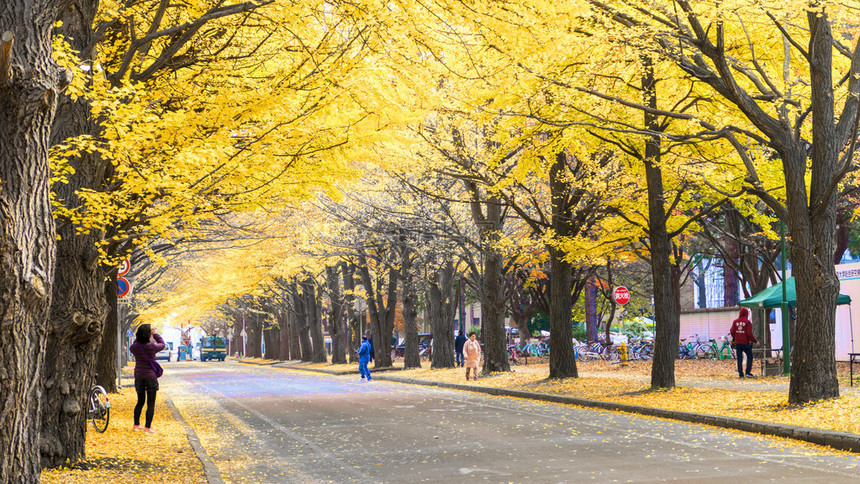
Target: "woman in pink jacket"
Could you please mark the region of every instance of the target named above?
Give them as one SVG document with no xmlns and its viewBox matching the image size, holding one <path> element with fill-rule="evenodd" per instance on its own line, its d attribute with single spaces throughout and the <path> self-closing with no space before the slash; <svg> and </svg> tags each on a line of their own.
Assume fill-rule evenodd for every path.
<svg viewBox="0 0 860 484">
<path fill-rule="evenodd" d="M 477 380 L 478 369 L 478 365 L 481 355 L 481 349 L 480 344 L 476 339 L 476 332 L 469 332 L 469 340 L 464 345 L 463 351 L 465 356 L 466 380 L 469 381 L 470 369 L 474 369 L 474 380 Z"/>
</svg>

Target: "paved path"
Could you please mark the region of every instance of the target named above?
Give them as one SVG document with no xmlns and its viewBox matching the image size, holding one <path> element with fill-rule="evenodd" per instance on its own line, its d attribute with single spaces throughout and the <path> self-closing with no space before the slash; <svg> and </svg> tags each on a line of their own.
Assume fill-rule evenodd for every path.
<svg viewBox="0 0 860 484">
<path fill-rule="evenodd" d="M 860 456 L 831 452 L 789 441 L 652 418 L 529 401 L 375 381 L 366 384 L 355 377 L 339 377 L 231 363 L 168 363 L 163 385 L 196 434 L 226 482 L 462 482 L 480 480 L 491 482 L 654 482 L 673 479 L 690 482 L 725 481 L 761 482 L 787 479 L 793 482 L 856 482 L 860 477 Z"/>
</svg>

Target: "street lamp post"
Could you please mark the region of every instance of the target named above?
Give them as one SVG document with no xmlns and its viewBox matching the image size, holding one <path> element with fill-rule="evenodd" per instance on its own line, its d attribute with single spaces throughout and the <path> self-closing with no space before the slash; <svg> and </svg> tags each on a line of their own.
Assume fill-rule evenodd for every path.
<svg viewBox="0 0 860 484">
<path fill-rule="evenodd" d="M 783 346 L 783 372 L 786 376 L 790 375 L 790 368 L 791 364 L 790 359 L 790 336 L 788 316 L 787 288 L 786 269 L 785 222 L 781 221 L 780 230 L 781 228 L 781 261 L 782 283 L 782 295 L 781 308 L 782 324 Z"/>
</svg>

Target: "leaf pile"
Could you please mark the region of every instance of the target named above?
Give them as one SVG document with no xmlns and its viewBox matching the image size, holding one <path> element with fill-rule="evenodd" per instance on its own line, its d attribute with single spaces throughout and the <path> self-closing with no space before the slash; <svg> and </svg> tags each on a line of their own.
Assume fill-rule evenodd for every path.
<svg viewBox="0 0 860 484">
<path fill-rule="evenodd" d="M 158 392 L 153 428 L 158 434 L 152 435 L 133 430 L 133 409 L 136 403 L 136 394 L 133 388 L 123 388 L 120 393 L 110 394 L 111 409 L 109 427 L 105 433 L 100 434 L 88 423 L 86 447 L 86 459 L 64 467 L 42 470 L 41 483 L 106 483 L 129 482 L 168 483 L 206 483 L 202 465 L 188 442 L 186 431 L 180 422 L 175 420 L 172 412 L 165 403 L 165 392 Z"/>
</svg>

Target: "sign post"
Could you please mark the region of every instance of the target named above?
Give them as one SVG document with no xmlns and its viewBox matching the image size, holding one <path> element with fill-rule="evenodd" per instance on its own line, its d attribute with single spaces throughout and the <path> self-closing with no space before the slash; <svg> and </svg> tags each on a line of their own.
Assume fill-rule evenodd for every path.
<svg viewBox="0 0 860 484">
<path fill-rule="evenodd" d="M 125 318 L 124 304 L 117 304 L 117 323 L 116 346 L 116 371 L 118 388 L 122 388 L 122 322 Z M 131 265 L 129 258 L 124 258 L 117 271 L 117 295 L 118 301 L 126 302 L 125 297 L 128 296 L 131 290 L 131 284 L 124 276 L 130 272 Z"/>
</svg>

